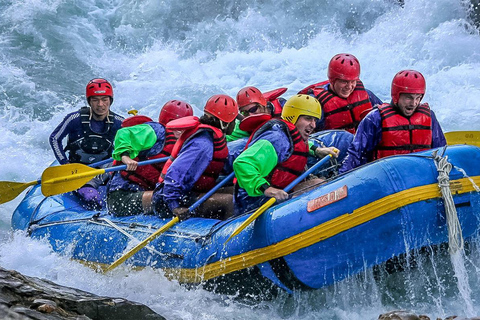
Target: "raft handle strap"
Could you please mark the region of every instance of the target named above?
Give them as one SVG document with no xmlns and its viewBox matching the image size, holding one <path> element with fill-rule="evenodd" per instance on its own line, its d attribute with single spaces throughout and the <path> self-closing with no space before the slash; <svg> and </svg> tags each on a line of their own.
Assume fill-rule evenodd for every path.
<svg viewBox="0 0 480 320">
<path fill-rule="evenodd" d="M 105 218 L 100 218 L 96 217 L 95 221 L 102 221 L 106 223 L 110 226 L 118 231 L 124 235 L 131 240 L 136 241 L 134 242 L 140 243 L 141 241 L 114 223 L 110 220 Z M 160 256 L 168 256 L 166 257 L 171 258 L 184 259 L 183 255 L 176 254 L 170 253 L 164 253 L 160 252 L 151 246 L 147 245 L 145 248 L 154 253 Z"/>
</svg>

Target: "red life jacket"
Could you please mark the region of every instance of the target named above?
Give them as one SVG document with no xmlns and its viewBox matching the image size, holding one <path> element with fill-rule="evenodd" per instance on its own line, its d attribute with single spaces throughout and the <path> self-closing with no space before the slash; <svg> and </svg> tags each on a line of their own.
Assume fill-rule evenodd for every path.
<svg viewBox="0 0 480 320">
<path fill-rule="evenodd" d="M 354 134 L 359 123 L 363 118 L 372 108 L 368 93 L 365 89 L 363 83 L 359 80 L 357 80 L 357 84 L 352 93 L 347 99 L 343 99 L 332 92 L 323 88 L 328 81 L 321 82 L 310 86 L 300 91 L 301 94 L 313 94 L 321 104 L 325 123 L 324 128 L 325 130 L 332 129 L 344 129 Z"/>
<path fill-rule="evenodd" d="M 330 80 L 326 80 L 324 81 L 310 85 L 307 87 L 299 91 L 298 94 L 312 94 L 314 89 L 319 89 L 317 88 L 323 87 L 330 82 L 328 81 Z"/>
<path fill-rule="evenodd" d="M 175 120 L 175 124 L 181 124 L 180 126 L 185 130 L 175 144 L 171 153 L 170 159 L 165 164 L 158 180 L 161 184 L 170 166 L 176 158 L 182 147 L 186 143 L 197 134 L 206 130 L 213 133 L 214 154 L 212 160 L 202 174 L 195 184 L 193 190 L 195 191 L 202 192 L 207 191 L 214 187 L 217 179 L 223 169 L 225 161 L 227 160 L 228 152 L 226 141 L 224 134 L 220 129 L 209 125 L 201 124 L 196 117 L 187 117 Z M 168 123 L 166 128 L 173 129 L 169 127 Z"/>
<path fill-rule="evenodd" d="M 150 165 L 140 166 L 134 171 L 125 171 L 127 170 L 120 171 L 121 176 L 139 185 L 146 190 L 153 190 L 155 187 L 163 168 L 165 163 L 155 163 Z M 145 157 L 137 157 L 132 160 L 138 161 L 142 161 L 170 156 L 174 146 L 176 139 L 172 131 L 166 129 L 164 146 L 162 150 L 159 154 L 153 156 Z M 122 162 L 114 160 L 114 165 L 122 164 Z"/>
<path fill-rule="evenodd" d="M 272 116 L 275 118 L 280 119 L 281 117 L 282 109 L 283 109 L 279 99 L 276 99 L 272 101 L 268 101 L 267 104 L 271 104 L 270 108 L 272 109 Z"/>
<path fill-rule="evenodd" d="M 381 141 L 377 147 L 375 154 L 376 159 L 382 158 L 387 156 L 399 154 L 406 154 L 432 148 L 432 121 L 430 109 L 427 102 L 418 106 L 413 115 L 408 118 L 402 115 L 392 106 L 388 104 L 384 104 L 379 107 L 382 121 L 382 136 Z"/>
<path fill-rule="evenodd" d="M 247 146 L 256 131 L 257 130 L 262 127 L 265 123 L 272 119 L 272 115 L 268 114 L 254 114 L 249 116 L 242 119 L 239 125 L 239 129 L 246 132 L 250 133 L 250 137 L 247 143 Z"/>
<path fill-rule="evenodd" d="M 272 116 L 275 118 L 280 118 L 281 116 L 282 110 L 282 106 L 278 98 L 289 89 L 286 88 L 279 88 L 263 93 L 263 95 L 267 101 L 267 104 L 271 104 L 270 108 L 272 109 Z"/>
<path fill-rule="evenodd" d="M 253 133 L 250 140 L 253 140 L 265 131 L 271 130 L 272 126 L 278 123 L 287 135 L 293 148 L 291 155 L 288 159 L 283 162 L 278 164 L 272 171 L 267 178 L 271 186 L 276 188 L 283 189 L 304 172 L 307 163 L 308 151 L 308 142 L 303 140 L 295 125 L 282 119 L 272 119 L 266 123 L 260 128 Z"/>
</svg>

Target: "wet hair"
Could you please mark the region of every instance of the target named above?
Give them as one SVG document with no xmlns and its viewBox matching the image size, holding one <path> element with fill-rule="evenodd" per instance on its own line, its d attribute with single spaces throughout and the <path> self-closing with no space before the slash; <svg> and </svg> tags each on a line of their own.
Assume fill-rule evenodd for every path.
<svg viewBox="0 0 480 320">
<path fill-rule="evenodd" d="M 216 117 L 204 114 L 199 118 L 200 123 L 208 125 L 221 129 L 220 120 L 217 118 Z"/>
<path fill-rule="evenodd" d="M 89 107 L 90 105 L 90 101 L 93 96 L 91 96 L 87 98 L 87 101 Z M 110 98 L 110 105 L 114 104 L 113 103 L 113 98 L 112 97 L 108 97 Z"/>
</svg>

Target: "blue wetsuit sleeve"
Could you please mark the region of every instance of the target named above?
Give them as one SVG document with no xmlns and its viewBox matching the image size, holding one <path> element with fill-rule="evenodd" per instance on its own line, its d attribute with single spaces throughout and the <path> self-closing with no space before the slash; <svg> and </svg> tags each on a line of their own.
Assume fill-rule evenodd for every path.
<svg viewBox="0 0 480 320">
<path fill-rule="evenodd" d="M 348 149 L 347 154 L 339 171 L 339 173 L 343 173 L 362 165 L 373 159 L 373 153 L 376 147 L 380 142 L 382 134 L 380 113 L 378 109 L 374 109 L 360 122 L 359 126 L 352 142 Z"/>
<path fill-rule="evenodd" d="M 248 137 L 244 138 L 242 138 L 229 142 L 227 142 L 228 152 L 228 157 L 223 170 L 225 174 L 230 174 L 233 170 L 233 163 L 236 159 L 245 149 L 246 144 L 248 140 Z"/>
<path fill-rule="evenodd" d="M 114 119 L 113 129 L 115 132 L 119 130 L 124 119 L 125 118 L 117 114 L 115 114 Z"/>
<path fill-rule="evenodd" d="M 62 142 L 64 138 L 71 134 L 74 124 L 81 114 L 78 112 L 74 112 L 67 115 L 63 120 L 54 130 L 51 134 L 49 138 L 49 142 L 54 154 L 56 158 L 60 164 L 65 164 L 69 162 L 66 154 L 64 150 L 63 144 Z"/>
<path fill-rule="evenodd" d="M 168 169 L 164 179 L 163 194 L 164 200 L 171 210 L 181 206 L 181 201 L 192 189 L 213 158 L 213 135 L 209 132 L 201 132 L 192 138 L 183 146 L 175 160 Z"/>
<path fill-rule="evenodd" d="M 371 91 L 367 89 L 365 90 L 367 91 L 369 98 L 370 102 L 373 108 L 376 105 L 380 105 L 384 103 Z"/>
<path fill-rule="evenodd" d="M 446 145 L 446 139 L 439 123 L 434 112 L 432 111 L 431 110 L 432 124 L 432 148 L 442 147 Z"/>
</svg>

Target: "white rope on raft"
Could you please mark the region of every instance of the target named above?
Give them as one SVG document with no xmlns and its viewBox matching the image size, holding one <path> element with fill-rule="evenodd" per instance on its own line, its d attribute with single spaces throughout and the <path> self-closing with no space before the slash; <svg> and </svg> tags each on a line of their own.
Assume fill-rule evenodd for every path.
<svg viewBox="0 0 480 320">
<path fill-rule="evenodd" d="M 459 250 L 463 250 L 464 244 L 461 227 L 458 217 L 452 194 L 450 189 L 449 174 L 452 168 L 452 164 L 448 162 L 448 156 L 443 157 L 439 156 L 437 151 L 432 153 L 438 173 L 438 182 L 444 202 L 449 238 L 449 250 L 452 255 Z"/>
</svg>

